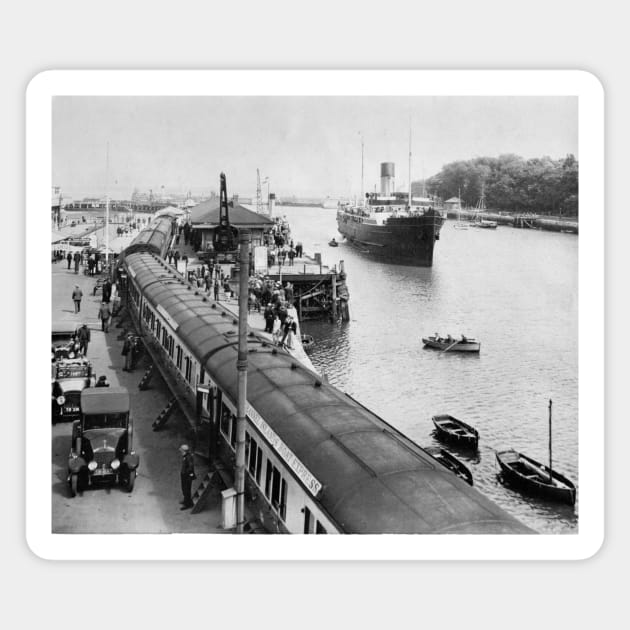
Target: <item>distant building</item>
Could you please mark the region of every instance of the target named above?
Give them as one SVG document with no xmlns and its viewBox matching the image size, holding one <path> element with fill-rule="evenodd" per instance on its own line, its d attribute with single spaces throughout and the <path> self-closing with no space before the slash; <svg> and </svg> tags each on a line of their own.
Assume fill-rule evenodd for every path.
<svg viewBox="0 0 630 630">
<path fill-rule="evenodd" d="M 193 231 L 193 238 L 196 238 L 202 251 L 212 251 L 213 236 L 215 228 L 219 225 L 220 210 L 219 199 L 218 198 L 200 203 L 190 209 L 190 220 Z M 238 229 L 249 229 L 252 237 L 251 244 L 252 248 L 264 244 L 262 235 L 274 225 L 274 221 L 268 217 L 246 208 L 238 203 L 238 199 L 229 202 L 228 213 L 230 223 Z"/>
<path fill-rule="evenodd" d="M 452 197 L 444 202 L 444 205 L 447 212 L 450 210 L 460 210 L 461 208 L 461 202 L 460 198 L 456 197 Z"/>
</svg>

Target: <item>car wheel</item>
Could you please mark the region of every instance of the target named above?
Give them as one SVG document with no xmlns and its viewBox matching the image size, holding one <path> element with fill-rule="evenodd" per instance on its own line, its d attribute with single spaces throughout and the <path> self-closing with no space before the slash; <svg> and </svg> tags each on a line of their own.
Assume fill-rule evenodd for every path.
<svg viewBox="0 0 630 630">
<path fill-rule="evenodd" d="M 130 470 L 126 481 L 126 489 L 128 493 L 131 493 L 133 490 L 137 473 L 136 470 Z"/>
</svg>

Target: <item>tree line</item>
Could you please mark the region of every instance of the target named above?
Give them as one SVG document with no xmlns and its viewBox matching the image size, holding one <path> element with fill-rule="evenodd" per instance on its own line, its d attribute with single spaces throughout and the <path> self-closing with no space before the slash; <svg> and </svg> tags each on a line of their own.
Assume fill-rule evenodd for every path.
<svg viewBox="0 0 630 630">
<path fill-rule="evenodd" d="M 445 200 L 454 197 L 460 197 L 462 207 L 477 207 L 483 194 L 486 209 L 502 211 L 529 212 L 539 214 L 570 216 L 578 216 L 578 162 L 571 153 L 562 159 L 554 160 L 549 157 L 526 159 L 516 155 L 508 154 L 497 157 L 479 157 L 469 160 L 452 162 L 442 167 L 441 171 L 424 182 L 426 192 Z M 423 181 L 412 182 L 412 194 L 417 195 L 423 193 Z"/>
</svg>

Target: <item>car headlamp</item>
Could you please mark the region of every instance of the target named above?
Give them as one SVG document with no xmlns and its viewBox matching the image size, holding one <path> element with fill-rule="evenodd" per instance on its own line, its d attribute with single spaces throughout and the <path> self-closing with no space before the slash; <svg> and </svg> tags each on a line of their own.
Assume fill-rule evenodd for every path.
<svg viewBox="0 0 630 630">
<path fill-rule="evenodd" d="M 88 463 L 88 468 L 91 472 L 92 471 L 96 470 L 97 466 L 97 462 L 93 460 Z"/>
<path fill-rule="evenodd" d="M 58 405 L 62 406 L 65 402 L 65 396 L 61 395 L 57 397 L 56 401 Z"/>
<path fill-rule="evenodd" d="M 70 357 L 71 359 L 75 357 L 75 355 L 74 351 L 69 351 L 68 355 L 69 359 Z"/>
<path fill-rule="evenodd" d="M 112 469 L 113 470 L 117 470 L 120 466 L 120 461 L 117 459 L 113 459 L 110 465 Z"/>
</svg>

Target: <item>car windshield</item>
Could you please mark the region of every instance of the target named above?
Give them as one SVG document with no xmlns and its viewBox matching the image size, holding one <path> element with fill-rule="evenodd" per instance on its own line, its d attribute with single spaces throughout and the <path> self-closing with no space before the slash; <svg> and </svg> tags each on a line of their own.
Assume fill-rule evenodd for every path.
<svg viewBox="0 0 630 630">
<path fill-rule="evenodd" d="M 109 414 L 93 414 L 84 416 L 83 425 L 83 430 L 110 428 L 126 428 L 127 424 L 127 413 L 111 413 Z"/>
</svg>

